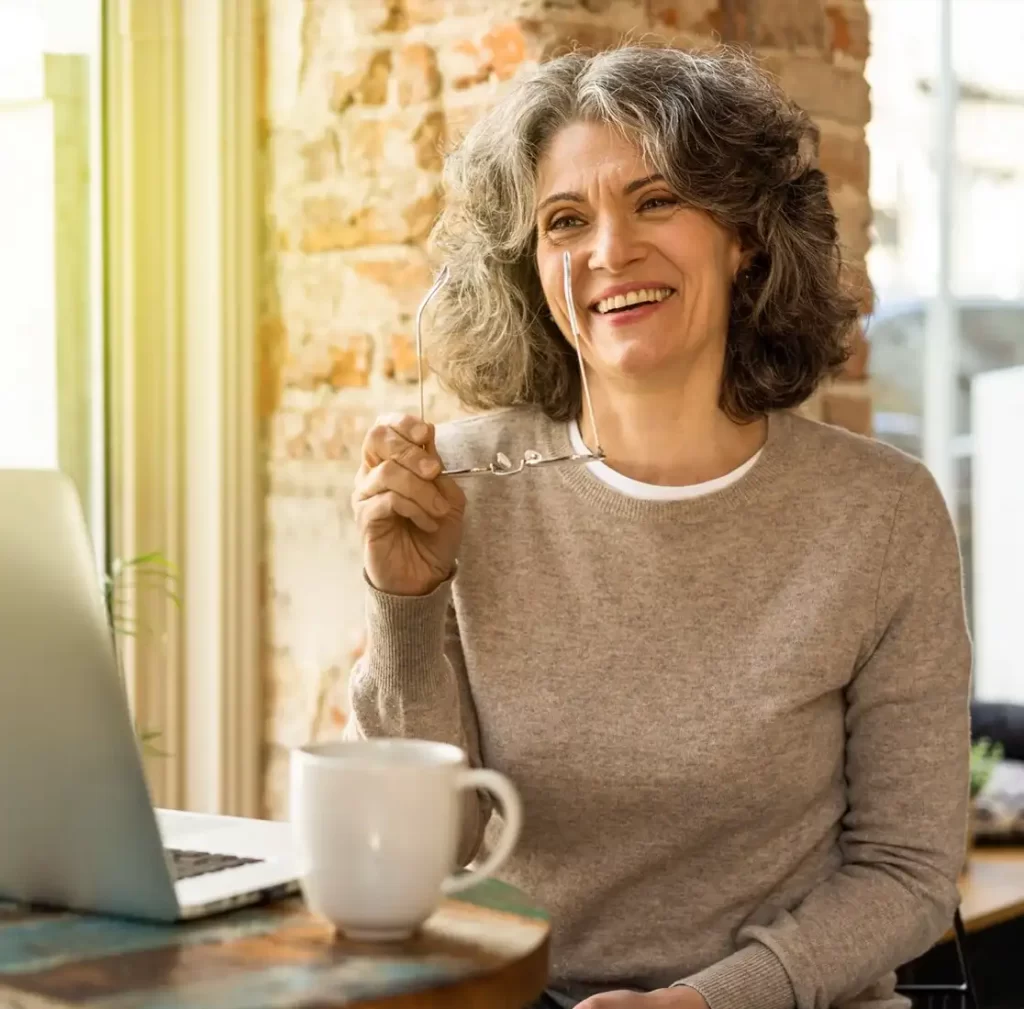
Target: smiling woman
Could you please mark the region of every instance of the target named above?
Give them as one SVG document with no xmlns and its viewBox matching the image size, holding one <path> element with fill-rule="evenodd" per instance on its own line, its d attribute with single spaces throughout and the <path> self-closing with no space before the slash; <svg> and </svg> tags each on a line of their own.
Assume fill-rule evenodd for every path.
<svg viewBox="0 0 1024 1009">
<path fill-rule="evenodd" d="M 847 356 L 846 339 L 857 314 L 856 302 L 841 285 L 836 228 L 825 176 L 815 166 L 817 127 L 746 59 L 734 53 L 705 57 L 668 49 L 626 47 L 592 60 L 578 54 L 552 62 L 472 130 L 445 166 L 446 207 L 433 238 L 455 279 L 440 295 L 432 324 L 431 362 L 443 382 L 465 404 L 486 409 L 531 401 L 558 418 L 574 417 L 580 406 L 579 370 L 561 334 L 568 331 L 549 296 L 557 287 L 555 248 L 572 248 L 578 277 L 585 261 L 630 253 L 615 243 L 639 245 L 652 230 L 672 235 L 678 246 L 674 271 L 678 280 L 685 258 L 700 263 L 705 288 L 684 291 L 675 312 L 727 314 L 729 337 L 721 395 L 726 410 L 739 419 L 802 402 L 825 375 L 838 371 Z M 687 93 L 687 104 L 664 101 L 665 82 L 675 80 Z M 581 299 L 603 293 L 586 281 L 576 285 Z M 727 284 L 727 290 L 707 291 L 707 283 Z M 717 261 L 704 259 L 713 246 Z"/>
<path fill-rule="evenodd" d="M 352 674 L 350 736 L 401 736 L 449 741 L 516 782 L 526 809 L 521 841 L 501 872 L 552 912 L 552 1005 L 599 1009 L 897 1009 L 892 969 L 924 952 L 951 924 L 966 831 L 969 655 L 956 539 L 942 498 L 926 468 L 891 448 L 791 413 L 843 359 L 856 306 L 841 284 L 836 228 L 809 121 L 753 64 L 737 55 L 629 47 L 590 58 L 575 54 L 542 66 L 473 130 L 447 163 L 448 200 L 435 237 L 451 273 L 432 316 L 434 367 L 477 416 L 435 429 L 418 417 L 383 417 L 365 439 L 353 502 L 363 544 L 368 624 L 365 650 Z M 466 861 L 495 840 L 498 821 L 485 799 L 468 799 L 461 852 Z M 473 474 L 497 456 L 551 460 L 513 477 Z"/>
</svg>

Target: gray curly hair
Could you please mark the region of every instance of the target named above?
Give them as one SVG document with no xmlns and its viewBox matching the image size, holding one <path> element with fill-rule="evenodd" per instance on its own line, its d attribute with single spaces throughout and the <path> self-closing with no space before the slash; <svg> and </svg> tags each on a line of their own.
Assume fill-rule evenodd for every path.
<svg viewBox="0 0 1024 1009">
<path fill-rule="evenodd" d="M 537 164 L 553 134 L 575 120 L 617 126 L 637 142 L 645 158 L 683 200 L 736 231 L 750 262 L 734 283 L 720 403 L 727 414 L 741 421 L 804 402 L 824 377 L 839 370 L 848 355 L 847 336 L 858 315 L 856 299 L 843 287 L 836 223 L 825 176 L 816 166 L 817 128 L 747 56 L 725 48 L 701 54 L 635 44 L 594 55 L 573 53 L 545 63 L 473 126 L 445 164 L 446 203 L 432 235 L 433 248 L 451 268 L 451 278 L 435 299 L 428 359 L 440 382 L 471 410 L 533 404 L 557 421 L 577 416 L 581 403 L 581 383 L 575 354 L 558 329 L 546 305 L 536 267 L 535 178 Z"/>
</svg>

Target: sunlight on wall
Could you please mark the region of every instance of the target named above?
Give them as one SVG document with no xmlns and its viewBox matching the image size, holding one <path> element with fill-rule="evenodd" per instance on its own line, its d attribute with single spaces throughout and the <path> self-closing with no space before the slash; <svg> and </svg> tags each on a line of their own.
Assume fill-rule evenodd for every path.
<svg viewBox="0 0 1024 1009">
<path fill-rule="evenodd" d="M 0 244 L 0 374 L 0 467 L 55 467 L 58 463 L 55 310 L 54 128 L 52 106 L 43 99 L 43 24 L 34 6 L 17 0 L 0 0 L 0 219 L 3 223 L 3 240 Z"/>
<path fill-rule="evenodd" d="M 37 4 L 28 0 L 0 0 L 0 102 L 9 102 L 40 98 L 43 93 L 43 78 L 44 24 Z M 7 148 L 0 148 L 6 153 Z"/>
</svg>

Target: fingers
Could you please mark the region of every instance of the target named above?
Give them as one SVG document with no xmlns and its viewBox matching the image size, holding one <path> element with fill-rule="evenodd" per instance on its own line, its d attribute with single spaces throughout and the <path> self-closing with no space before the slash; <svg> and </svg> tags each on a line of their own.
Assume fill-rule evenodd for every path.
<svg viewBox="0 0 1024 1009">
<path fill-rule="evenodd" d="M 381 417 L 368 433 L 363 446 L 363 464 L 369 470 L 387 460 L 391 460 L 422 478 L 432 479 L 440 473 L 442 466 L 433 444 L 433 426 L 414 417 L 394 414 Z"/>
<path fill-rule="evenodd" d="M 440 524 L 425 511 L 419 504 L 393 491 L 385 491 L 364 500 L 356 500 L 355 505 L 356 518 L 361 528 L 365 530 L 375 525 L 393 522 L 396 515 L 408 519 L 425 532 L 432 533 L 439 531 Z"/>
<path fill-rule="evenodd" d="M 441 476 L 434 480 L 435 485 L 453 509 L 462 511 L 466 502 L 464 491 L 455 480 L 449 477 Z M 436 447 L 436 429 L 431 426 L 426 447 L 433 457 L 437 458 L 439 462 L 443 464 Z"/>
<path fill-rule="evenodd" d="M 352 497 L 353 510 L 361 527 L 393 519 L 396 514 L 408 519 L 427 532 L 436 531 L 442 518 L 454 509 L 461 511 L 465 505 L 465 496 L 455 480 L 441 476 L 442 462 L 437 452 L 434 427 L 412 416 L 391 414 L 379 418 L 364 440 L 363 458 Z"/>
<path fill-rule="evenodd" d="M 375 496 L 394 493 L 416 504 L 420 510 L 436 518 L 442 518 L 450 509 L 450 505 L 434 484 L 416 475 L 393 459 L 388 459 L 362 475 L 357 481 L 355 496 L 356 501 L 366 500 Z"/>
<path fill-rule="evenodd" d="M 380 417 L 364 439 L 363 458 L 352 499 L 353 510 L 360 527 L 392 521 L 397 515 L 407 519 L 429 534 L 440 529 L 439 520 L 451 510 L 451 505 L 434 481 L 443 468 L 433 443 L 433 426 L 411 416 L 393 414 Z"/>
</svg>

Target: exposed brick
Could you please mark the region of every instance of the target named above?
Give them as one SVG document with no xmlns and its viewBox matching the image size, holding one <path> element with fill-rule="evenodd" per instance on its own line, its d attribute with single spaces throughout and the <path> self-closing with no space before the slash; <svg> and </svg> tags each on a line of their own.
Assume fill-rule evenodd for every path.
<svg viewBox="0 0 1024 1009">
<path fill-rule="evenodd" d="M 866 61 L 870 53 L 870 25 L 866 9 L 859 6 L 853 9 L 849 6 L 828 5 L 825 10 L 828 26 L 828 43 L 831 53 L 841 52 L 859 61 Z"/>
<path fill-rule="evenodd" d="M 400 254 L 386 249 L 382 249 L 373 256 L 351 261 L 351 268 L 359 278 L 386 289 L 391 296 L 399 298 L 411 292 L 417 292 L 414 296 L 417 301 L 425 293 L 432 283 L 432 275 L 426 257 L 411 250 L 402 250 Z"/>
<path fill-rule="evenodd" d="M 304 76 L 306 71 L 313 62 L 320 43 L 323 32 L 328 0 L 303 0 L 303 14 L 300 32 L 301 56 L 301 71 L 300 76 Z"/>
<path fill-rule="evenodd" d="M 395 69 L 395 75 L 397 79 L 398 99 L 401 105 L 416 104 L 434 99 L 439 95 L 441 88 L 441 78 L 434 49 L 425 43 L 412 43 L 402 48 L 398 54 Z"/>
<path fill-rule="evenodd" d="M 342 162 L 346 175 L 367 176 L 375 176 L 386 167 L 385 154 L 385 146 L 392 136 L 396 121 L 361 116 L 354 112 L 346 116 L 339 130 Z"/>
<path fill-rule="evenodd" d="M 748 42 L 751 34 L 750 21 L 745 1 L 741 0 L 722 0 L 717 11 L 711 12 L 708 17 L 708 23 L 711 30 L 722 42 L 732 44 L 739 43 L 744 44 Z"/>
<path fill-rule="evenodd" d="M 422 241 L 426 239 L 441 208 L 441 194 L 438 187 L 409 203 L 401 212 L 402 218 L 406 225 L 407 241 Z"/>
<path fill-rule="evenodd" d="M 437 54 L 443 78 L 450 87 L 460 91 L 491 80 L 511 81 L 526 62 L 533 59 L 536 51 L 535 22 L 525 19 L 497 25 L 476 38 L 461 38 L 441 48 Z"/>
<path fill-rule="evenodd" d="M 286 747 L 267 744 L 264 748 L 263 769 L 263 804 L 260 816 L 272 820 L 287 821 L 289 816 L 289 793 L 291 750 Z M 268 708 L 271 713 L 275 711 L 275 707 L 268 702 Z"/>
<path fill-rule="evenodd" d="M 499 80 L 507 80 L 513 77 L 527 56 L 527 42 L 520 24 L 510 23 L 495 27 L 483 36 L 481 50 L 490 68 Z"/>
<path fill-rule="evenodd" d="M 862 261 L 870 247 L 870 228 L 872 217 L 872 210 L 866 193 L 846 184 L 846 186 L 830 189 L 831 202 L 837 214 L 840 243 L 848 260 L 852 262 Z"/>
<path fill-rule="evenodd" d="M 340 167 L 340 147 L 337 133 L 332 129 L 328 129 L 317 139 L 304 144 L 301 149 L 301 155 L 305 164 L 305 179 L 311 182 L 317 182 L 337 175 Z"/>
<path fill-rule="evenodd" d="M 774 0 L 770 5 L 760 0 L 733 0 L 734 4 L 743 9 L 748 27 L 746 41 L 759 48 L 784 49 L 792 50 L 809 48 L 824 50 L 826 44 L 827 22 L 823 11 L 817 0 Z"/>
<path fill-rule="evenodd" d="M 358 248 L 365 245 L 416 242 L 425 240 L 440 209 L 440 194 L 437 183 L 424 179 L 403 180 L 399 178 L 386 188 L 376 188 L 367 195 L 355 191 L 349 199 L 339 195 L 310 197 L 303 202 L 297 246 L 300 251 L 309 254 Z"/>
<path fill-rule="evenodd" d="M 869 358 L 869 345 L 859 325 L 852 334 L 849 342 L 852 352 L 850 357 L 847 361 L 844 370 L 844 378 L 859 381 L 867 378 Z"/>
<path fill-rule="evenodd" d="M 275 744 L 290 747 L 302 745 L 310 741 L 309 728 L 315 705 L 315 683 L 291 657 L 288 652 L 275 654 L 269 663 L 268 675 L 265 682 L 267 711 L 265 734 L 267 740 Z M 275 601 L 280 607 L 283 601 L 280 592 L 276 594 Z"/>
<path fill-rule="evenodd" d="M 412 140 L 416 153 L 416 164 L 421 169 L 429 171 L 440 171 L 443 166 L 443 147 L 445 135 L 445 116 L 439 112 L 429 112 L 414 130 Z"/>
<path fill-rule="evenodd" d="M 325 29 L 334 28 L 333 34 L 327 36 L 329 41 L 345 42 L 354 38 L 361 38 L 379 33 L 391 33 L 404 32 L 410 25 L 407 6 L 410 0 L 306 0 L 306 2 L 325 4 L 329 15 L 334 17 L 334 24 L 329 26 L 327 17 L 324 23 Z"/>
<path fill-rule="evenodd" d="M 863 128 L 853 131 L 848 128 L 842 130 L 825 126 L 821 131 L 819 151 L 819 166 L 829 177 L 831 186 L 836 187 L 842 184 L 849 184 L 863 192 L 868 191 L 870 167 L 869 151 Z"/>
<path fill-rule="evenodd" d="M 447 92 L 445 100 L 446 130 L 449 144 L 455 144 L 462 138 L 472 125 L 477 122 L 492 105 L 495 100 L 495 84 L 479 84 L 473 87 Z"/>
<path fill-rule="evenodd" d="M 273 455 L 277 460 L 343 462 L 354 467 L 358 466 L 362 442 L 380 409 L 366 407 L 348 408 L 332 403 L 314 406 L 303 411 L 280 411 L 274 416 L 272 433 Z"/>
<path fill-rule="evenodd" d="M 873 311 L 874 303 L 874 292 L 867 271 L 866 266 L 863 261 L 848 261 L 844 263 L 843 275 L 844 283 L 859 300 L 859 307 L 861 315 L 868 315 Z"/>
<path fill-rule="evenodd" d="M 346 177 L 366 177 L 384 181 L 414 170 L 434 172 L 440 170 L 442 161 L 440 150 L 444 142 L 445 120 L 441 112 L 421 105 L 397 112 L 392 116 L 382 118 L 378 115 L 361 115 L 356 109 L 345 116 L 338 129 L 340 140 L 340 158 Z"/>
<path fill-rule="evenodd" d="M 287 363 L 284 374 L 284 381 L 289 387 L 311 391 L 325 385 L 335 388 L 368 386 L 373 356 L 373 341 L 366 333 L 334 334 L 329 341 L 308 340 Z"/>
<path fill-rule="evenodd" d="M 380 48 L 353 55 L 351 68 L 333 74 L 329 105 L 333 112 L 343 113 L 353 104 L 376 106 L 383 105 L 387 101 L 389 80 L 393 58 L 390 49 Z"/>
<path fill-rule="evenodd" d="M 352 411 L 330 405 L 317 408 L 310 412 L 307 430 L 308 445 L 313 458 L 328 460 L 358 462 L 362 443 L 373 421 L 369 410 Z"/>
<path fill-rule="evenodd" d="M 314 254 L 336 249 L 354 248 L 362 244 L 369 229 L 368 218 L 371 211 L 365 207 L 348 208 L 338 197 L 313 197 L 304 201 L 301 228 L 302 232 L 298 247 L 304 253 Z"/>
<path fill-rule="evenodd" d="M 439 54 L 439 61 L 443 77 L 452 88 L 464 89 L 486 81 L 490 75 L 490 66 L 479 46 L 471 40 L 464 39 L 442 49 Z"/>
<path fill-rule="evenodd" d="M 540 51 L 540 60 L 547 60 L 574 51 L 581 51 L 585 53 L 596 53 L 622 44 L 625 38 L 625 33 L 617 27 L 591 22 L 565 22 L 548 31 L 538 33 L 542 39 Z"/>
<path fill-rule="evenodd" d="M 871 397 L 866 383 L 841 381 L 825 391 L 823 395 L 823 408 L 824 420 L 828 423 L 864 435 L 872 434 L 873 426 Z"/>
<path fill-rule="evenodd" d="M 269 452 L 271 462 L 278 460 L 299 458 L 305 450 L 306 441 L 305 434 L 307 423 L 307 418 L 304 412 L 278 408 L 271 417 L 269 429 Z"/>
<path fill-rule="evenodd" d="M 396 333 L 391 336 L 389 342 L 389 351 L 383 363 L 383 373 L 387 378 L 403 382 L 413 383 L 417 382 L 419 373 L 414 334 Z"/>
<path fill-rule="evenodd" d="M 438 23 L 447 15 L 451 14 L 444 0 L 405 0 L 405 13 L 410 25 L 432 25 Z"/>
<path fill-rule="evenodd" d="M 719 0 L 651 0 L 650 7 L 651 29 L 670 32 L 681 31 L 695 31 L 709 34 L 721 31 L 721 12 Z"/>
<path fill-rule="evenodd" d="M 815 421 L 824 422 L 824 396 L 822 391 L 818 389 L 806 400 L 792 411 L 799 415 Z"/>
<path fill-rule="evenodd" d="M 870 104 L 869 87 L 862 73 L 833 66 L 818 60 L 800 57 L 781 60 L 776 56 L 766 60 L 767 65 L 776 67 L 781 84 L 790 96 L 812 117 L 830 119 L 856 126 L 862 126 L 870 120 Z"/>
</svg>

